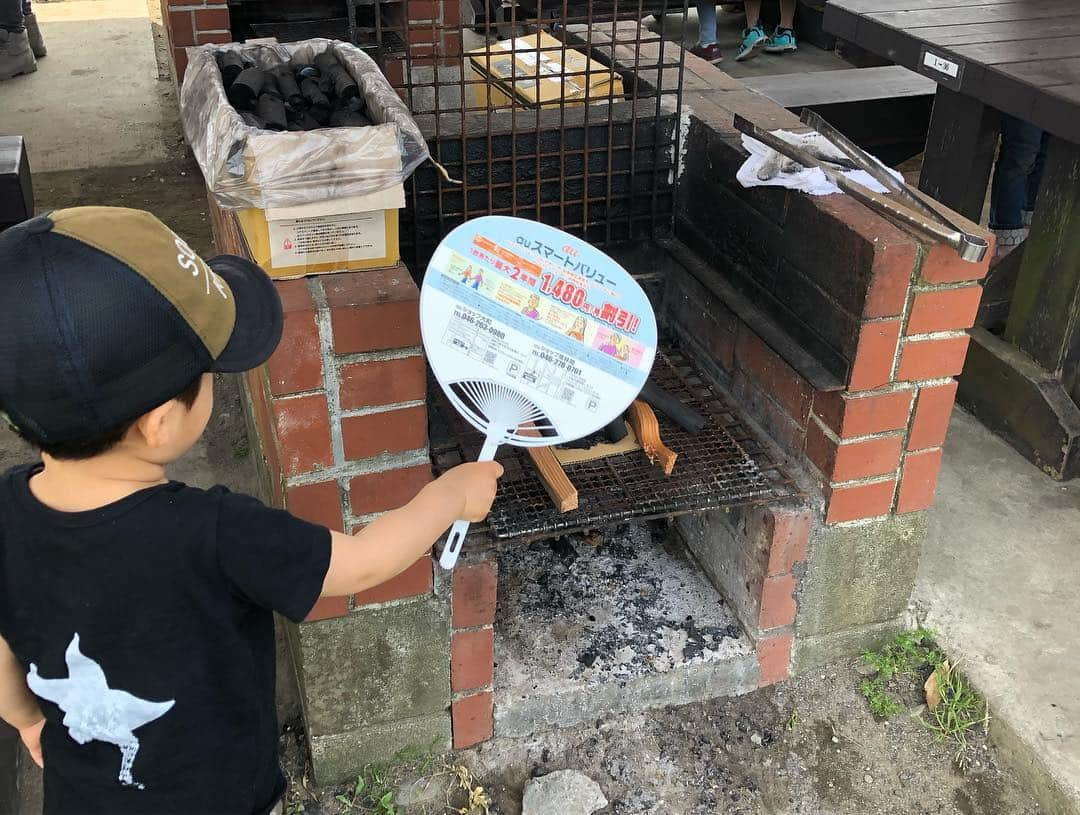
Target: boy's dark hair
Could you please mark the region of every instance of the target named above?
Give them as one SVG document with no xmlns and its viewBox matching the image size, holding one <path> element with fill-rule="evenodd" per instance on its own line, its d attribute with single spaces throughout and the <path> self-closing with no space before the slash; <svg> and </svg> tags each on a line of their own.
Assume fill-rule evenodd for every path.
<svg viewBox="0 0 1080 815">
<path fill-rule="evenodd" d="M 118 445 L 134 424 L 138 421 L 138 417 L 117 427 L 89 438 L 52 444 L 43 444 L 27 434 L 20 434 L 42 452 L 57 460 L 84 460 L 103 454 Z M 202 377 L 201 375 L 174 398 L 188 408 L 192 407 L 201 392 Z"/>
</svg>

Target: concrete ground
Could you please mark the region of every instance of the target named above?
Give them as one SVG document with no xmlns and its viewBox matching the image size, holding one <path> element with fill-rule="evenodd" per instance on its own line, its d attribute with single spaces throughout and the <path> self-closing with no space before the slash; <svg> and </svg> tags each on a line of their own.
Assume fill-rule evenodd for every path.
<svg viewBox="0 0 1080 815">
<path fill-rule="evenodd" d="M 1031 788 L 1039 791 L 1045 812 L 1080 812 L 1080 603 L 1080 482 L 1055 483 L 969 415 L 957 409 L 952 422 L 914 600 L 927 625 L 939 633 L 944 647 L 959 659 L 963 669 L 987 697 L 998 723 L 997 743 L 1014 754 L 1014 764 L 1026 770 Z M 1048 777 L 1065 790 L 1057 795 Z"/>
<path fill-rule="evenodd" d="M 179 132 L 175 117 L 175 96 L 170 78 L 161 78 L 146 0 L 75 0 L 59 3 L 39 3 L 34 6 L 48 50 L 48 56 L 39 61 L 37 72 L 0 83 L 0 134 L 25 136 L 31 169 L 35 172 L 147 164 L 164 160 L 179 147 Z"/>
</svg>

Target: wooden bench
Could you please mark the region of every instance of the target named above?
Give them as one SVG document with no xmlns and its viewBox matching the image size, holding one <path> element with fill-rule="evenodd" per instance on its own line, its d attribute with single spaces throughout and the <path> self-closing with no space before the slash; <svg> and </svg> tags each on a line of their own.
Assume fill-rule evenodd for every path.
<svg viewBox="0 0 1080 815">
<path fill-rule="evenodd" d="M 798 112 L 805 107 L 811 108 L 861 146 L 891 164 L 900 163 L 923 150 L 936 86 L 933 80 L 902 67 L 889 66 L 739 78 L 745 86 L 771 99 L 787 109 Z"/>
</svg>

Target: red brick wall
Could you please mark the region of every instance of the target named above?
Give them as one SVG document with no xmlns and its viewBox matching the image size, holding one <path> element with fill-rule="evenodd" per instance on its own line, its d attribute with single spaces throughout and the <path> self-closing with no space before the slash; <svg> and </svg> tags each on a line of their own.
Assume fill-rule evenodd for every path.
<svg viewBox="0 0 1080 815">
<path fill-rule="evenodd" d="M 473 563 L 459 562 L 452 574 L 452 595 L 451 686 L 453 697 L 451 707 L 454 748 L 464 748 L 489 739 L 493 734 L 493 720 L 494 624 L 497 599 L 497 565 L 493 559 Z"/>
<path fill-rule="evenodd" d="M 427 443 L 426 375 L 420 344 L 417 288 L 405 266 L 277 282 L 285 315 L 282 343 L 266 366 L 247 375 L 248 389 L 273 502 L 296 515 L 340 531 L 357 532 L 379 514 L 407 503 L 432 478 Z M 432 559 L 427 554 L 399 576 L 382 585 L 349 598 L 326 598 L 319 601 L 308 621 L 343 616 L 371 604 L 428 594 L 433 590 Z"/>
<path fill-rule="evenodd" d="M 742 189 L 733 176 L 746 155 L 732 126 L 733 112 L 767 118 L 768 127 L 800 128 L 795 117 L 754 93 L 734 87 L 687 95 L 692 114 L 676 234 L 712 263 L 720 276 L 788 337 L 789 343 L 773 343 L 788 353 L 795 346 L 838 384 L 838 390 L 818 389 L 809 380 L 805 365 L 781 355 L 761 334 L 719 301 L 704 309 L 699 291 L 685 291 L 671 304 L 684 332 L 709 350 L 739 400 L 787 450 L 803 456 L 820 478 L 826 501 L 826 522 L 832 524 L 921 510 L 932 505 L 943 442 L 968 344 L 967 329 L 973 325 L 990 256 L 981 264 L 964 263 L 947 247 L 927 243 L 844 195 L 817 197 L 770 188 Z M 687 54 L 690 82 L 716 71 Z"/>
<path fill-rule="evenodd" d="M 163 0 L 163 8 L 166 12 L 165 20 L 173 59 L 175 64 L 177 81 L 181 83 L 187 64 L 186 47 L 211 43 L 227 43 L 232 41 L 230 16 L 227 3 L 210 0 Z"/>
</svg>

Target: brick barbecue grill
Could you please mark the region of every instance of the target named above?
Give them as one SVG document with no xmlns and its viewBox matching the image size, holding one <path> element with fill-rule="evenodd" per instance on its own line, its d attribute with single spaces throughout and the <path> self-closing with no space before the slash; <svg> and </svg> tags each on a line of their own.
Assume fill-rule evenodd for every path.
<svg viewBox="0 0 1080 815">
<path fill-rule="evenodd" d="M 475 108 L 459 52 L 477 39 L 454 2 L 410 0 L 378 46 L 400 39 L 384 70 L 411 105 L 436 157 L 456 184 L 428 165 L 411 178 L 402 219 L 405 263 L 391 269 L 333 274 L 277 283 L 286 310 L 284 341 L 268 365 L 246 376 L 247 401 L 269 502 L 335 529 L 353 531 L 409 499 L 439 471 L 473 455 L 478 444 L 427 381 L 418 325 L 418 277 L 438 240 L 459 222 L 486 213 L 513 214 L 556 224 L 604 246 L 638 278 L 654 303 L 665 339 L 654 378 L 710 417 L 706 430 L 695 438 L 661 419 L 663 436 L 681 457 L 669 479 L 638 455 L 569 466 L 582 500 L 577 512 L 556 513 L 524 456 L 504 448 L 508 473 L 489 522 L 475 529 L 458 568 L 443 574 L 426 555 L 399 577 L 360 596 L 320 600 L 307 622 L 286 629 L 317 781 L 334 782 L 408 744 L 468 747 L 497 735 L 524 735 L 628 709 L 745 692 L 874 644 L 895 631 L 907 606 L 956 388 L 986 266 L 963 263 L 943 247 L 928 245 L 844 196 L 813 198 L 772 188 L 742 189 L 733 178 L 745 155 L 731 119 L 736 112 L 770 128 L 801 126 L 792 115 L 636 23 L 648 10 L 642 3 L 613 5 L 603 26 L 591 5 L 561 6 L 560 37 L 619 71 L 627 98 L 583 106 Z M 210 203 L 219 249 L 243 252 L 233 216 Z M 171 31 L 190 17 L 198 30 L 200 8 L 170 0 Z M 502 25 L 507 34 L 528 31 L 517 10 Z M 552 631 L 574 633 L 553 644 Z"/>
</svg>

